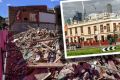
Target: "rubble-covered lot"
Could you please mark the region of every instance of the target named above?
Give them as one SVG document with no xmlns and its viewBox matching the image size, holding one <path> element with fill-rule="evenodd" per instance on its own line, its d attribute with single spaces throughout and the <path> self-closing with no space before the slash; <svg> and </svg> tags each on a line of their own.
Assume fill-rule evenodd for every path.
<svg viewBox="0 0 120 80">
<path fill-rule="evenodd" d="M 61 60 L 61 57 L 63 57 L 63 48 L 62 35 L 57 32 L 59 31 L 53 30 L 49 30 L 45 29 L 35 28 L 30 27 L 29 30 L 10 36 L 8 41 L 7 48 L 8 55 L 7 62 L 6 79 L 9 80 L 22 80 L 22 79 L 27 77 L 28 80 L 32 80 L 36 80 L 35 75 L 36 74 L 41 75 L 40 79 L 44 78 L 49 75 L 49 77 L 52 73 L 51 69 L 53 68 L 57 68 L 59 69 L 63 67 L 64 65 Z M 33 77 L 31 79 L 27 76 Z"/>
<path fill-rule="evenodd" d="M 34 28 L 30 28 L 30 29 L 24 32 L 22 32 L 12 36 L 13 40 L 12 38 L 8 43 L 8 52 L 7 65 L 6 80 L 50 80 L 119 80 L 120 78 L 120 55 L 116 55 L 97 57 L 82 58 L 70 59 L 64 59 L 63 56 L 63 45 L 61 37 L 63 37 L 55 31 L 44 29 Z"/>
</svg>

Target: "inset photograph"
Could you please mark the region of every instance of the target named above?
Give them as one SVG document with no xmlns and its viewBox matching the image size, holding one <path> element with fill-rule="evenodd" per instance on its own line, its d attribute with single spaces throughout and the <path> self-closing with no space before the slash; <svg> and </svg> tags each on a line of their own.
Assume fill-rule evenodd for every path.
<svg viewBox="0 0 120 80">
<path fill-rule="evenodd" d="M 109 0 L 111 1 L 105 0 L 104 1 L 98 0 L 77 1 L 79 0 L 75 1 L 61 1 L 61 12 L 62 18 L 63 34 L 65 49 L 65 57 L 68 58 L 82 57 L 97 56 L 106 55 L 119 54 L 120 48 L 120 6 L 119 8 L 120 1 L 114 0 L 115 1 Z"/>
</svg>

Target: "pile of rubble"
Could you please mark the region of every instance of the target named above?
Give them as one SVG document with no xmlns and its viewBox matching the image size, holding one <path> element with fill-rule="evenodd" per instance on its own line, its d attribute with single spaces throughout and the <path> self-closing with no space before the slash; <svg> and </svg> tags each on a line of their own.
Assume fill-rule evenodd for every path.
<svg viewBox="0 0 120 80">
<path fill-rule="evenodd" d="M 70 62 L 71 63 L 66 63 L 65 65 L 59 73 L 58 75 L 58 79 L 61 80 L 120 80 L 120 59 L 119 57 L 109 56 L 108 58 L 104 57 L 100 58 L 102 57 L 100 57 L 97 59 L 90 58 L 92 59 L 87 61 L 86 60 L 84 61 L 80 60 L 80 61 L 75 63 L 74 61 L 74 63 Z"/>
<path fill-rule="evenodd" d="M 61 56 L 60 46 L 60 42 L 59 41 L 60 35 L 56 33 L 58 32 L 56 31 L 51 30 L 36 28 L 38 29 L 34 28 L 30 28 L 30 29 L 24 32 L 19 33 L 15 35 L 14 36 L 14 40 L 11 42 L 15 43 L 18 48 L 16 49 L 18 49 L 22 52 L 20 53 L 23 53 L 23 57 L 26 61 L 27 59 L 27 62 L 33 63 L 40 62 L 55 62 L 58 58 L 59 57 Z"/>
</svg>

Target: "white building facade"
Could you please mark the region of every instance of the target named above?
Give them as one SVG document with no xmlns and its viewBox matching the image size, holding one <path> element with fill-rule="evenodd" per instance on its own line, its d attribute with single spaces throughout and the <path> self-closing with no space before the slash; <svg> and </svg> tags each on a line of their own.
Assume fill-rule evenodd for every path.
<svg viewBox="0 0 120 80">
<path fill-rule="evenodd" d="M 82 41 L 89 41 L 87 42 L 92 41 L 97 41 L 99 40 L 105 42 L 103 41 L 107 40 L 107 36 L 110 35 L 116 34 L 119 38 L 120 34 L 120 19 L 100 19 L 102 20 L 98 20 L 94 21 L 96 20 L 93 21 L 83 22 L 76 24 L 71 25 L 67 25 L 67 31 L 65 32 L 66 34 L 66 41 L 69 43 L 73 42 L 77 42 L 80 43 L 82 38 Z"/>
</svg>

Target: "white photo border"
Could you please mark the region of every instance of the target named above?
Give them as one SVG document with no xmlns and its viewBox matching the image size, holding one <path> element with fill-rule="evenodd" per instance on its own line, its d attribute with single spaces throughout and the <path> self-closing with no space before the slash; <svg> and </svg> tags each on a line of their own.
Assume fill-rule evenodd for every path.
<svg viewBox="0 0 120 80">
<path fill-rule="evenodd" d="M 66 42 L 65 39 L 66 39 L 65 36 L 64 23 L 65 25 L 64 20 L 63 7 L 63 3 L 66 3 L 80 1 L 91 1 L 89 0 L 63 0 L 65 1 L 60 1 L 61 14 L 62 26 L 63 37 L 64 49 L 64 54 L 66 59 L 74 58 L 78 58 L 91 57 L 103 56 L 107 55 L 105 56 L 110 55 L 115 55 L 120 54 L 120 52 L 112 52 L 106 53 L 102 53 L 98 54 L 100 53 L 94 54 L 89 54 L 91 55 L 87 54 L 89 55 L 83 55 L 71 56 L 67 56 Z"/>
</svg>

